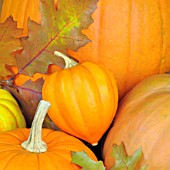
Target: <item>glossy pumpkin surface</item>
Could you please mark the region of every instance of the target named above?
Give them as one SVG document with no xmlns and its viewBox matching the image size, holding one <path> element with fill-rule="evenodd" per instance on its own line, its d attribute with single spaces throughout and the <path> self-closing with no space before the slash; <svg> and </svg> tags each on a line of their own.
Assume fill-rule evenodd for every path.
<svg viewBox="0 0 170 170">
<path fill-rule="evenodd" d="M 12 95 L 7 91 L 3 89 L 0 89 L 0 132 L 14 129 L 19 128 L 21 128 L 26 127 L 26 123 L 21 111 L 18 104 Z"/>
<path fill-rule="evenodd" d="M 43 129 L 42 132 L 42 138 L 46 143 L 48 148 L 46 152 L 42 153 L 32 153 L 21 147 L 21 143 L 25 141 L 28 138 L 30 130 L 28 129 L 22 128 L 24 129 L 19 129 L 11 131 L 1 133 L 0 136 L 0 159 L 1 161 L 0 166 L 0 170 L 14 170 L 12 169 L 21 170 L 54 170 L 58 169 L 61 170 L 76 170 L 81 169 L 81 168 L 71 163 L 71 155 L 70 151 L 80 151 L 84 150 L 93 160 L 97 160 L 97 159 L 90 149 L 85 146 L 82 142 L 77 139 L 62 132 L 50 130 L 51 129 Z"/>
<path fill-rule="evenodd" d="M 158 1 L 156 0 L 137 0 L 133 1 L 123 0 L 102 0 L 98 2 L 98 6 L 92 17 L 94 19 L 94 23 L 86 30 L 84 32 L 92 41 L 77 51 L 79 52 L 69 52 L 73 57 L 77 58 L 80 62 L 89 61 L 97 62 L 102 64 L 111 70 L 115 76 L 118 86 L 120 98 L 136 84 L 147 77 L 154 74 L 170 71 L 170 4 L 169 0 Z"/>
<path fill-rule="evenodd" d="M 118 100 L 118 92 L 116 83 L 114 78 L 110 71 L 106 69 L 102 66 L 89 62 L 85 62 L 75 66 L 71 68 L 61 70 L 48 76 L 45 80 L 42 91 L 42 95 L 43 99 L 48 101 L 52 104 L 48 112 L 48 113 L 52 121 L 62 130 L 66 132 L 84 140 L 92 144 L 97 144 L 99 140 L 106 131 L 110 125 L 114 117 L 117 108 Z"/>
<path fill-rule="evenodd" d="M 120 103 L 120 104 L 114 124 L 107 136 L 104 146 L 103 155 L 105 160 L 105 164 L 108 170 L 113 166 L 114 160 L 111 156 L 111 149 L 113 144 L 119 144 L 123 142 L 128 155 L 132 155 L 132 153 L 140 147 L 142 147 L 143 155 L 143 159 L 140 164 L 147 164 L 148 166 L 147 170 L 166 170 L 170 169 L 170 147 L 169 143 L 170 139 L 170 75 L 161 74 L 148 78 L 140 83 L 131 91 L 126 95 Z"/>
</svg>

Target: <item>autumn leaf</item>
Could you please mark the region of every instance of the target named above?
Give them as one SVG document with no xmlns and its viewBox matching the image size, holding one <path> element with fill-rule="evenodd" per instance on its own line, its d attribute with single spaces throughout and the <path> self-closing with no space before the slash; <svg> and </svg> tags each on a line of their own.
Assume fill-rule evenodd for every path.
<svg viewBox="0 0 170 170">
<path fill-rule="evenodd" d="M 83 46 L 90 41 L 83 33 L 82 35 L 82 30 L 87 28 L 93 21 L 91 17 L 92 12 L 96 9 L 96 5 L 98 0 L 78 0 L 80 1 L 74 0 L 58 0 L 58 10 L 55 9 L 53 0 L 49 0 L 47 1 L 41 2 L 41 6 L 42 22 L 40 26 L 34 22 L 29 21 L 29 38 L 22 38 L 22 44 L 24 49 L 22 54 L 17 56 L 17 65 L 22 73 L 30 76 L 37 72 L 45 73 L 47 69 L 49 64 L 60 64 L 62 59 L 56 57 L 52 54 L 56 50 L 66 53 L 66 49 L 77 50 L 82 46 Z"/>
<path fill-rule="evenodd" d="M 28 76 L 23 74 L 17 74 L 18 72 L 18 67 L 14 65 L 10 65 L 6 64 L 5 67 L 11 74 L 5 77 L 7 78 L 4 80 L 6 80 L 12 85 L 17 86 L 21 86 L 29 80 L 34 81 L 35 81 L 41 78 L 45 79 L 48 75 L 52 73 L 52 72 L 48 72 L 50 71 L 54 71 L 54 72 L 60 70 L 58 69 L 57 68 L 53 66 L 54 68 L 51 69 L 53 70 L 49 70 L 48 69 L 47 74 L 36 73 L 32 76 Z"/>
<path fill-rule="evenodd" d="M 8 90 L 15 98 L 18 102 L 20 106 L 20 108 L 26 120 L 27 126 L 30 127 L 36 111 L 36 109 L 40 100 L 42 99 L 42 93 L 41 93 L 43 82 L 44 82 L 43 79 L 38 79 L 38 80 L 34 82 L 30 80 L 25 83 L 21 86 L 15 86 L 9 87 L 11 86 L 5 86 L 4 88 Z"/>
<path fill-rule="evenodd" d="M 17 22 L 17 28 L 21 28 L 23 29 L 22 36 L 28 36 L 28 20 L 29 18 L 37 23 L 39 23 L 41 22 L 40 7 L 40 0 L 3 0 L 3 5 L 1 1 L 1 4 L 2 6 L 0 18 L 0 23 L 4 23 L 7 18 L 11 16 L 13 17 L 13 20 Z"/>
<path fill-rule="evenodd" d="M 4 88 L 10 92 L 15 98 L 19 104 L 20 106 L 20 108 L 25 118 L 27 123 L 27 127 L 29 127 L 30 129 L 34 116 L 35 112 L 37 108 L 38 104 L 42 98 L 42 92 L 41 94 L 43 83 L 44 83 L 43 76 L 36 73 L 31 77 L 25 75 L 19 74 L 18 75 L 12 85 L 4 85 L 4 87 L 2 83 L 3 88 Z M 47 128 L 55 130 L 60 130 L 53 122 L 47 114 L 46 116 L 43 123 L 43 128 Z M 16 66 L 9 67 L 11 66 L 6 65 L 6 68 L 10 70 L 12 74 L 13 72 L 15 75 L 18 69 Z"/>
<path fill-rule="evenodd" d="M 16 38 L 21 32 L 21 30 L 20 29 L 16 29 L 16 23 L 11 19 L 13 18 L 9 18 L 4 22 L 6 23 L 0 24 L 0 62 L 0 75 L 4 77 L 10 73 L 5 69 L 5 64 L 7 63 L 12 65 L 16 65 L 16 59 L 13 54 L 16 52 L 14 51 L 21 49 L 22 47 L 20 39 Z"/>
<path fill-rule="evenodd" d="M 135 152 L 132 156 L 128 156 L 125 151 L 124 145 L 122 143 L 119 145 L 114 144 L 112 148 L 112 153 L 110 154 L 114 157 L 116 164 L 110 169 L 113 170 L 135 170 L 135 168 L 137 164 L 142 158 L 142 149 L 140 148 L 137 150 Z M 137 170 L 146 170 L 147 166 L 145 165 L 143 166 L 139 169 Z"/>
<path fill-rule="evenodd" d="M 71 151 L 72 159 L 72 163 L 73 163 L 82 167 L 83 170 L 105 170 L 105 168 L 102 161 L 95 161 L 90 158 L 86 153 L 87 152 L 82 151 L 78 152 L 73 151 L 72 153 Z"/>
<path fill-rule="evenodd" d="M 2 8 L 2 5 L 3 1 L 1 0 L 0 3 L 0 12 Z"/>
</svg>

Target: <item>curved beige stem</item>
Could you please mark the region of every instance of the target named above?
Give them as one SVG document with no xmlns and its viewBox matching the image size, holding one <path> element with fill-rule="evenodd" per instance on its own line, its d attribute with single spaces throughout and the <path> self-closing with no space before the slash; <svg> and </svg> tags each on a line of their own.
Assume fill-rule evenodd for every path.
<svg viewBox="0 0 170 170">
<path fill-rule="evenodd" d="M 62 58 L 63 60 L 64 58 L 65 64 L 65 69 L 70 68 L 77 65 L 78 63 L 64 54 L 58 51 L 54 51 L 54 55 L 55 55 Z"/>
<path fill-rule="evenodd" d="M 42 100 L 41 100 L 39 104 L 33 120 L 29 136 L 27 141 L 23 142 L 21 145 L 23 148 L 31 152 L 39 153 L 47 151 L 47 146 L 45 142 L 43 141 L 42 140 L 42 125 L 47 112 L 50 106 L 50 103 L 46 101 Z"/>
</svg>

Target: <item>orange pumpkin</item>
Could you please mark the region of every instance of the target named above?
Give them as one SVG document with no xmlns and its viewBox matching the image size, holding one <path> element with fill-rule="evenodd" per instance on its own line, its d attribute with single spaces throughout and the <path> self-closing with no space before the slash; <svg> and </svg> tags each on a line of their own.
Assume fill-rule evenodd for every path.
<svg viewBox="0 0 170 170">
<path fill-rule="evenodd" d="M 123 0 L 102 0 L 98 2 L 98 7 L 92 16 L 95 22 L 86 30 L 84 32 L 92 42 L 81 48 L 76 52 L 69 51 L 69 54 L 73 56 L 81 62 L 90 61 L 102 64 L 113 72 L 117 81 L 120 98 L 135 85 L 142 80 L 151 75 L 170 71 L 170 4 L 169 0 L 158 1 L 152 0 L 137 0 L 133 1 Z"/>
<path fill-rule="evenodd" d="M 31 130 L 25 128 L 1 133 L 0 136 L 0 159 L 1 161 L 0 166 L 0 170 L 5 170 L 3 169 L 10 170 L 14 169 L 21 170 L 56 170 L 54 169 L 74 170 L 83 169 L 70 162 L 72 159 L 70 151 L 80 151 L 84 150 L 93 160 L 97 160 L 97 159 L 91 150 L 87 147 L 80 141 L 72 136 L 69 135 L 62 132 L 50 130 L 50 129 L 41 129 L 42 124 L 45 115 L 49 106 L 49 103 L 45 101 L 41 101 L 33 122 Z M 41 134 L 43 135 L 41 139 Z M 29 135 L 30 132 L 30 137 Z M 41 131 L 42 130 L 42 134 Z"/>
<path fill-rule="evenodd" d="M 114 78 L 110 71 L 103 67 L 98 65 L 91 62 L 85 62 L 81 64 L 78 64 L 57 51 L 55 54 L 65 58 L 66 68 L 52 74 L 48 76 L 45 80 L 42 90 L 42 98 L 50 102 L 51 106 L 48 113 L 52 121 L 62 130 L 86 141 L 93 145 L 97 144 L 99 140 L 106 131 L 110 125 L 114 117 L 117 108 L 118 100 L 118 95 L 117 86 Z"/>
<path fill-rule="evenodd" d="M 170 75 L 161 74 L 148 78 L 140 83 L 131 91 L 126 95 L 120 103 L 116 118 L 113 126 L 109 132 L 104 145 L 103 154 L 105 162 L 107 169 L 109 169 L 114 165 L 114 160 L 111 154 L 112 144 L 119 144 L 123 142 L 128 155 L 132 155 L 132 153 L 140 147 L 142 147 L 143 155 L 143 159 L 140 164 L 147 164 L 148 166 L 147 170 L 170 170 L 170 147 L 169 143 L 170 139 L 170 81 Z"/>
</svg>

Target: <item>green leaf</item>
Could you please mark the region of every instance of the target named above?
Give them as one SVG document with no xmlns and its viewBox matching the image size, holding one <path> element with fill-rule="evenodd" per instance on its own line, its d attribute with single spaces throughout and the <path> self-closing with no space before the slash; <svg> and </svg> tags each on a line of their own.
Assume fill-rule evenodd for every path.
<svg viewBox="0 0 170 170">
<path fill-rule="evenodd" d="M 58 0 L 58 4 L 57 11 L 54 5 L 54 0 L 50 0 L 41 2 L 41 7 L 42 21 L 41 25 L 36 24 L 35 22 L 29 21 L 29 38 L 22 38 L 22 44 L 24 48 L 23 53 L 17 57 L 17 63 L 20 70 L 23 73 L 31 76 L 32 75 L 37 72 L 45 73 L 49 64 L 55 63 L 59 65 L 61 63 L 61 59 L 59 59 L 52 54 L 56 50 L 66 54 L 66 50 L 69 49 L 76 51 L 90 41 L 81 31 L 85 29 L 93 22 L 91 15 L 96 8 L 98 0 Z"/>
<path fill-rule="evenodd" d="M 90 158 L 89 157 L 84 151 L 80 151 L 82 152 L 72 152 L 72 163 L 73 163 L 82 167 L 83 170 L 105 170 L 105 168 L 102 161 L 98 161 L 98 162 L 95 161 Z"/>
<path fill-rule="evenodd" d="M 132 156 L 128 156 L 125 151 L 124 145 L 122 143 L 119 145 L 115 145 L 114 143 L 111 155 L 114 157 L 116 164 L 110 169 L 113 170 L 134 170 L 137 164 L 142 158 L 142 149 L 140 148 L 137 150 L 135 152 Z M 146 170 L 147 166 L 144 166 L 139 169 L 141 170 Z"/>
</svg>

